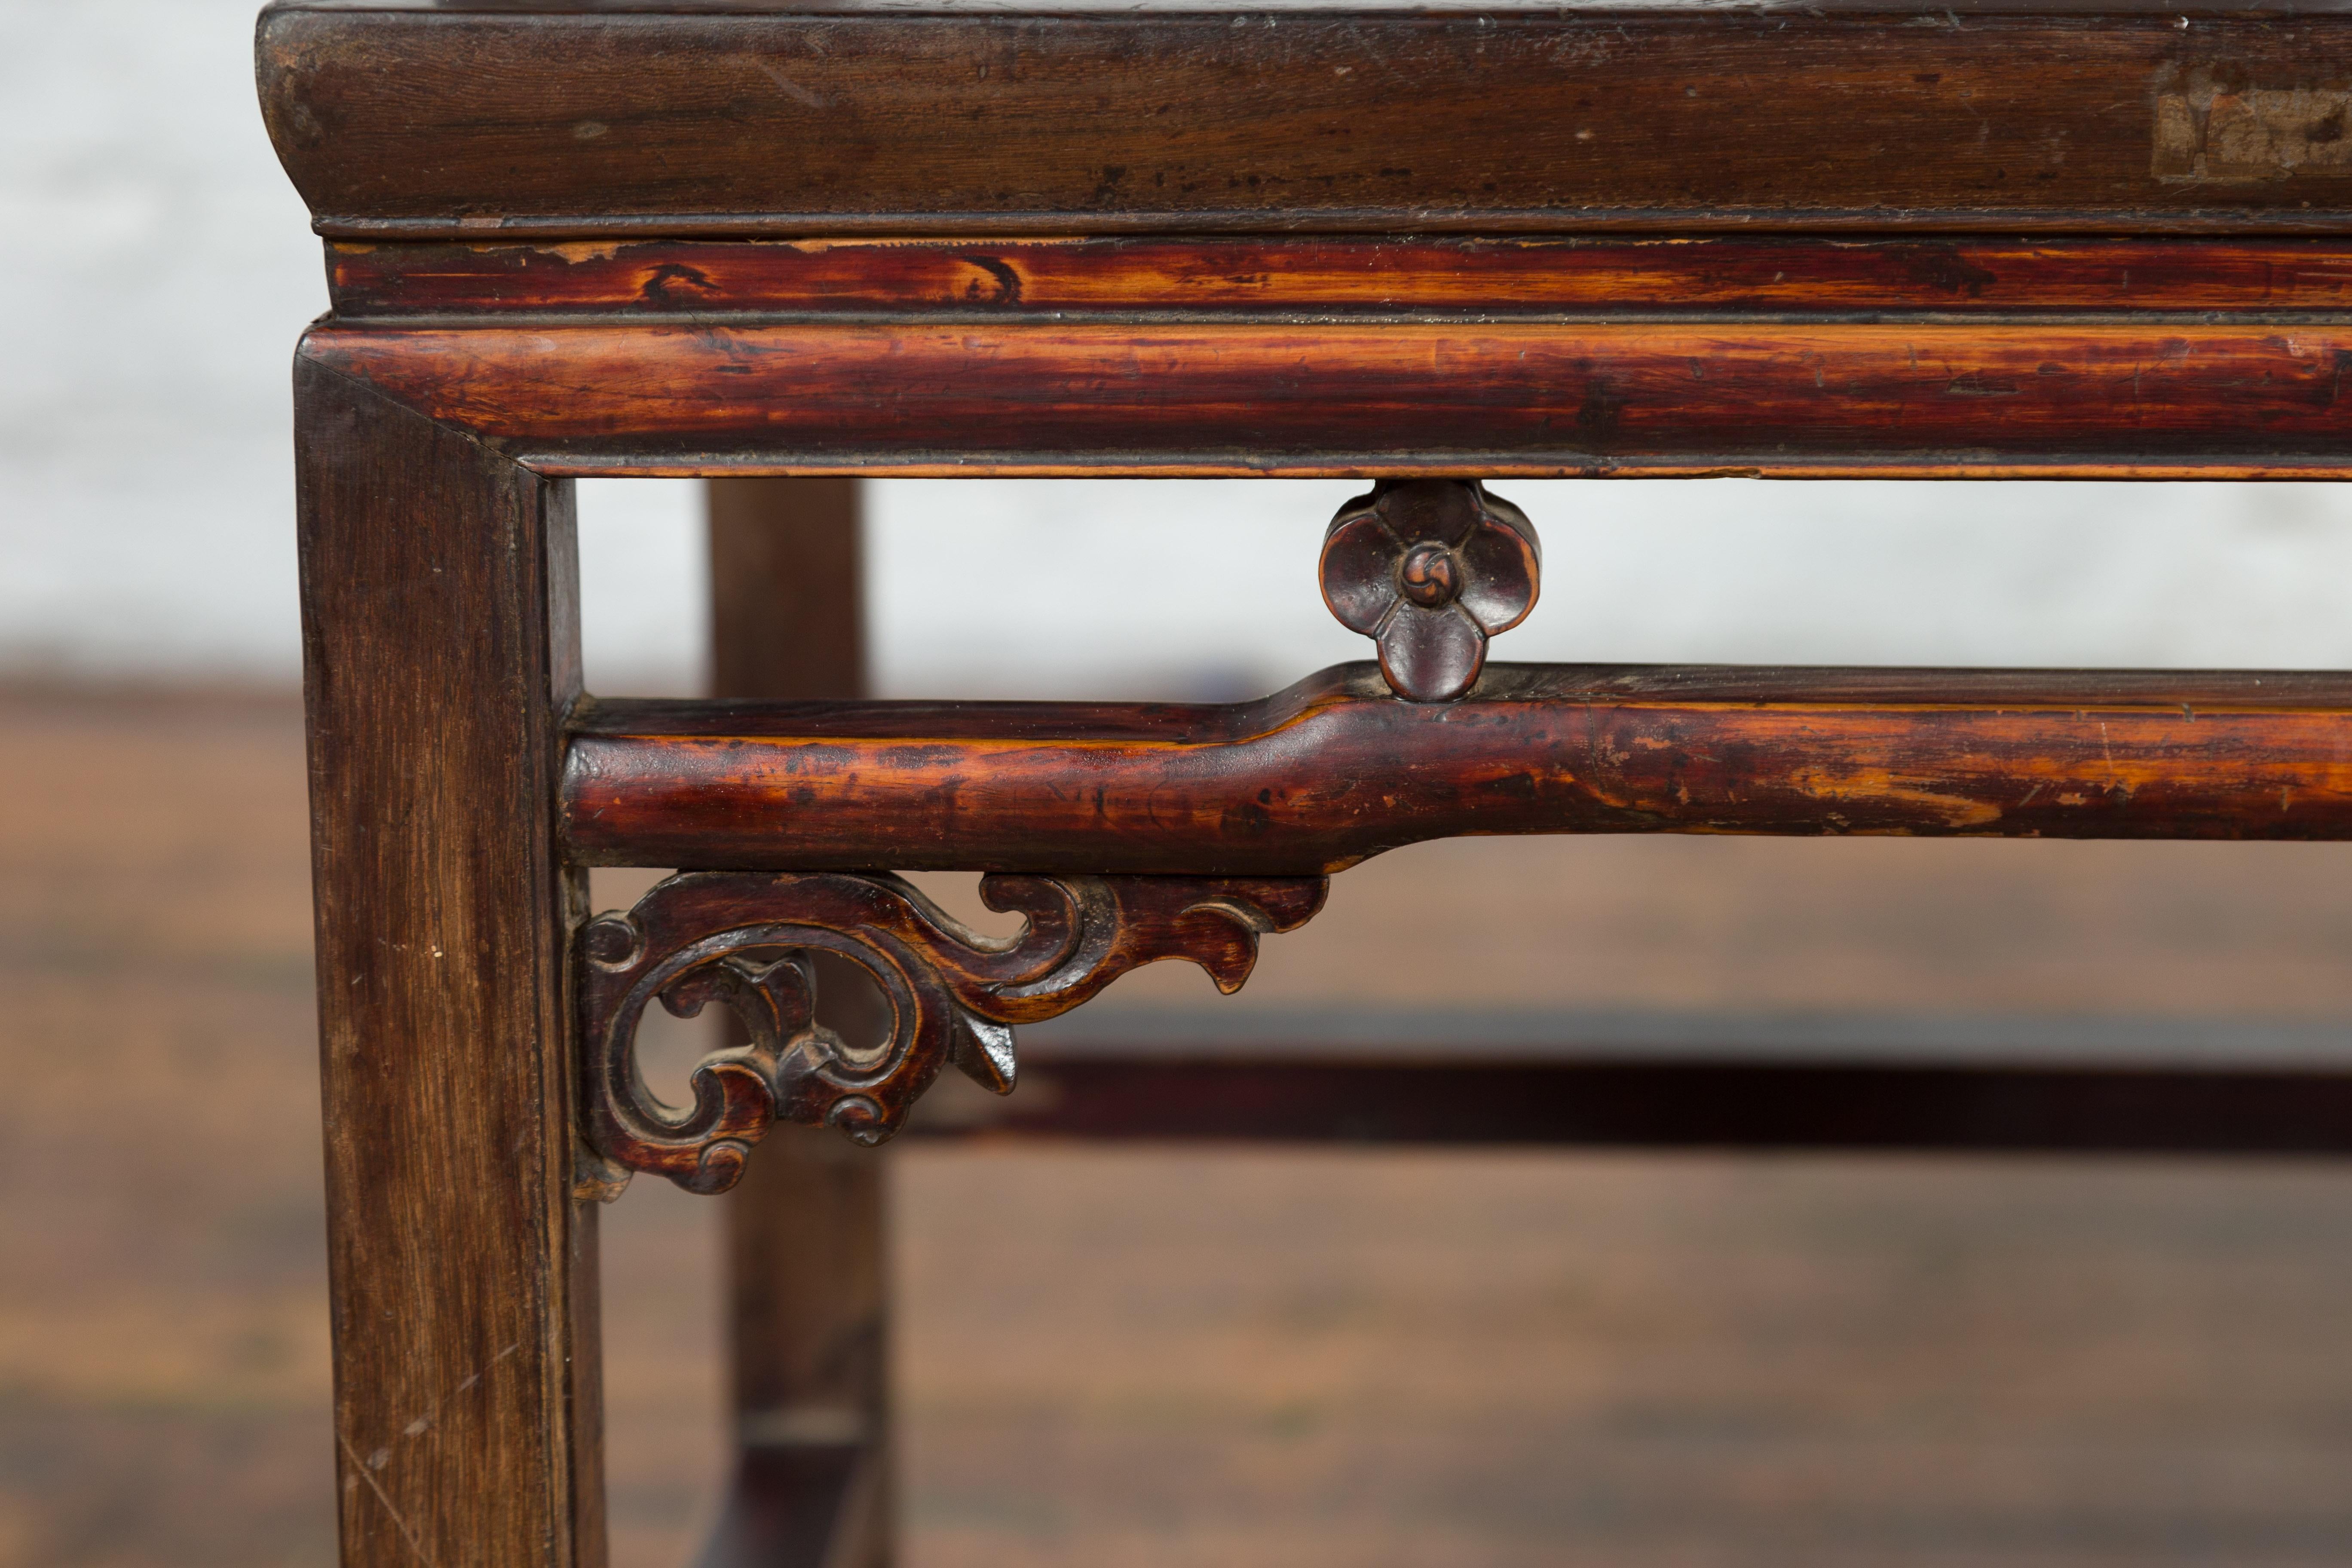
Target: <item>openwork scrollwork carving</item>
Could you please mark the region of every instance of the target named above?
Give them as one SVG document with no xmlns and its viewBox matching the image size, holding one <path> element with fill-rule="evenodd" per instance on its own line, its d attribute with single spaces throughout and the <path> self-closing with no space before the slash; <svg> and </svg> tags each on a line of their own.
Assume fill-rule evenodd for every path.
<svg viewBox="0 0 2352 1568">
<path fill-rule="evenodd" d="M 835 1126 L 860 1142 L 878 1142 L 898 1129 L 908 1109 L 949 1061 L 998 1094 L 1011 1091 L 1015 1077 L 1013 1026 L 1054 1016 L 1087 1000 L 1126 970 L 1165 957 L 1198 963 L 1226 994 L 1238 989 L 1254 965 L 1260 933 L 1295 930 L 1322 907 L 1325 878 L 1049 877 L 992 874 L 981 885 L 988 908 L 1028 918 L 1017 937 L 993 941 L 960 923 L 903 879 L 885 874 L 694 872 L 665 879 L 628 911 L 599 915 L 580 934 L 584 1110 L 590 1141 L 602 1159 L 625 1170 L 656 1172 L 696 1192 L 722 1192 L 739 1178 L 750 1148 L 774 1121 Z M 718 1001 L 741 1018 L 751 1043 L 709 1055 L 691 1073 L 692 1107 L 668 1107 L 646 1086 L 635 1053 L 639 1019 L 654 1001 L 686 1017 Z M 808 953 L 834 952 L 864 969 L 886 998 L 893 1022 L 887 1040 L 861 1050 L 816 1022 Z"/>
<path fill-rule="evenodd" d="M 1448 701 L 1467 692 L 1483 666 L 1488 638 L 1518 625 L 1533 607 L 1538 590 L 1540 551 L 1535 530 L 1524 513 L 1472 480 L 1385 480 L 1341 508 L 1328 530 L 1319 567 L 1325 602 L 1343 626 L 1377 640 L 1381 671 L 1398 696 L 1422 702 Z"/>
</svg>

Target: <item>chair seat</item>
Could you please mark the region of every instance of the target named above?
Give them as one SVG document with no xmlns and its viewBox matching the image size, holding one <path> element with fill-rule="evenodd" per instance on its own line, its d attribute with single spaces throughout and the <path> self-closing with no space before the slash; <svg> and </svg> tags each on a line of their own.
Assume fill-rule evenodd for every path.
<svg viewBox="0 0 2352 1568">
<path fill-rule="evenodd" d="M 1215 232 L 1471 232 L 1903 227 L 1947 231 L 2340 231 L 2352 214 L 2351 15 L 2298 15 L 2294 7 L 2109 3 L 1696 5 L 1161 3 L 715 5 L 705 0 L 575 5 L 287 0 L 264 15 L 257 48 L 265 112 L 288 169 L 330 237 Z"/>
<path fill-rule="evenodd" d="M 2036 5 L 1306 6 L 590 4 L 288 1 L 264 15 L 258 53 L 268 123 L 329 245 L 335 317 L 310 340 L 312 357 L 432 417 L 492 437 L 541 472 L 1027 474 L 2334 476 L 2352 448 L 2337 392 L 2352 336 L 2340 319 L 2352 270 L 2352 16 L 2042 2 Z"/>
</svg>

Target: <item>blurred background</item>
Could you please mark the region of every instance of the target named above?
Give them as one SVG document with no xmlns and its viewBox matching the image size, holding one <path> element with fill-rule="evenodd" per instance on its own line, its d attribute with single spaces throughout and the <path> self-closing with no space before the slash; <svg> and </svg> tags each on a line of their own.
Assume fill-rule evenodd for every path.
<svg viewBox="0 0 2352 1568">
<path fill-rule="evenodd" d="M 905 1558 L 910 1563 L 2315 1563 L 2352 1559 L 2352 1172 L 2327 1163 L 928 1146 L 890 1155 Z M 326 1564 L 333 1532 L 292 524 L 288 359 L 325 300 L 318 250 L 253 108 L 249 0 L 0 1 L 0 1564 Z M 1462 998 L 1661 1041 L 1731 1025 L 1771 1040 L 1911 1039 L 1925 1048 L 2195 1060 L 2352 1062 L 2352 856 L 2347 847 L 1634 839 L 1425 845 L 1351 870 L 1316 924 L 1276 941 L 1227 1016 L 1288 1021 Z M 1707 483 L 1506 484 L 1544 534 L 1544 600 L 1499 652 L 1518 659 L 2312 667 L 2352 666 L 2352 492 L 2319 487 Z M 969 482 L 868 487 L 866 611 L 880 694 L 1244 698 L 1362 652 L 1317 602 L 1314 550 L 1345 483 Z M 641 1182 L 606 1216 L 612 1504 L 621 1568 L 684 1563 L 716 1505 L 724 1453 L 716 1205 Z M 707 678 L 709 565 L 697 485 L 602 480 L 581 489 L 587 666 L 595 690 L 692 693 Z M 1097 1003 L 1110 1026 L 1216 1000 L 1197 972 L 1161 965 Z M 645 879 L 600 879 L 599 902 L 625 901 Z"/>
</svg>

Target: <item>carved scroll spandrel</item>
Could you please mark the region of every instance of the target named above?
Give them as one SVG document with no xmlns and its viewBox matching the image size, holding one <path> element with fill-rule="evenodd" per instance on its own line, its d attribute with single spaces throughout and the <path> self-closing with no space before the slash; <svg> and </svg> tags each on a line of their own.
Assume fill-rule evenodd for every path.
<svg viewBox="0 0 2352 1568">
<path fill-rule="evenodd" d="M 1023 931 L 1000 942 L 966 928 L 902 879 L 886 874 L 696 872 L 667 879 L 627 911 L 597 916 L 579 934 L 585 1050 L 583 1098 L 590 1143 L 606 1166 L 660 1173 L 696 1192 L 722 1192 L 739 1178 L 751 1148 L 775 1121 L 835 1127 L 861 1143 L 887 1139 L 942 1067 L 950 1062 L 995 1093 L 1009 1093 L 1016 1078 L 1013 1026 L 1054 1016 L 1086 1001 L 1131 967 L 1174 957 L 1198 963 L 1225 994 L 1238 989 L 1254 965 L 1260 934 L 1295 930 L 1322 907 L 1327 879 L 990 875 L 981 884 L 989 908 L 1026 916 Z M 690 1073 L 691 1107 L 667 1106 L 646 1087 L 635 1058 L 635 1031 L 646 1007 L 656 1003 L 683 1017 L 720 1003 L 742 1019 L 751 1043 L 709 1055 Z M 887 1040 L 856 1046 L 814 1021 L 809 952 L 832 952 L 861 968 L 884 995 L 893 1022 Z M 617 1183 L 592 1183 L 598 1196 L 615 1195 Z"/>
<path fill-rule="evenodd" d="M 1318 569 L 1325 602 L 1343 626 L 1376 640 L 1381 671 L 1397 696 L 1417 702 L 1448 701 L 1465 694 L 1482 670 L 1488 639 L 1519 624 L 1534 606 L 1539 588 L 1540 548 L 1527 515 L 1475 481 L 1413 479 L 1383 481 L 1339 509 L 1327 532 Z"/>
</svg>

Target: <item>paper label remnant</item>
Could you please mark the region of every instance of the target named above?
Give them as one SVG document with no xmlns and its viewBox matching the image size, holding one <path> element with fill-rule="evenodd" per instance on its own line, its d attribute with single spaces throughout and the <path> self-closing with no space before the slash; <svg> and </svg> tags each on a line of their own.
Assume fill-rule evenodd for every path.
<svg viewBox="0 0 2352 1568">
<path fill-rule="evenodd" d="M 2160 86 L 2155 99 L 2152 174 L 2160 180 L 2182 183 L 2241 183 L 2305 177 L 2352 177 L 2352 88 L 2338 86 L 2257 87 L 2227 85 L 2210 72 L 2193 70 Z"/>
</svg>

